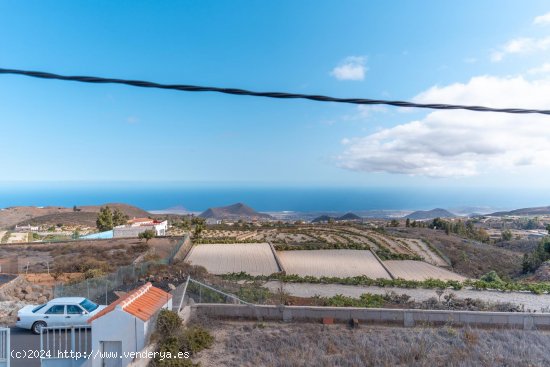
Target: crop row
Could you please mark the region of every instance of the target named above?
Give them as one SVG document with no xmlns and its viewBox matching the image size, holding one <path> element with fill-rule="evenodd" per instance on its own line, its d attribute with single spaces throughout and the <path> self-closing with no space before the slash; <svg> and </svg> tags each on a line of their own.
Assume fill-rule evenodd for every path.
<svg viewBox="0 0 550 367">
<path fill-rule="evenodd" d="M 477 290 L 497 290 L 507 292 L 518 291 L 530 292 L 536 294 L 541 294 L 550 293 L 550 282 L 529 283 L 496 281 L 492 282 L 468 279 L 463 281 L 450 280 L 430 279 L 423 280 L 385 279 L 380 278 L 374 279 L 364 276 L 359 276 L 343 278 L 335 277 L 320 277 L 279 274 L 274 274 L 267 276 L 253 276 L 246 273 L 242 272 L 222 275 L 224 279 L 233 281 L 244 280 L 265 281 L 274 280 L 291 283 L 335 284 L 387 287 L 410 288 L 439 289 L 445 289 L 450 288 L 457 290 L 467 287 Z"/>
</svg>

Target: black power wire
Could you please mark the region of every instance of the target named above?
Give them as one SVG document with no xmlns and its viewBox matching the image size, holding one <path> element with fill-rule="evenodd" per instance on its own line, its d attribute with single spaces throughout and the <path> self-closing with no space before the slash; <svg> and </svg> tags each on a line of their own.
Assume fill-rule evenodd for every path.
<svg viewBox="0 0 550 367">
<path fill-rule="evenodd" d="M 417 103 L 402 101 L 383 100 L 354 98 L 341 98 L 319 95 L 313 95 L 279 92 L 261 92 L 232 88 L 206 87 L 202 86 L 171 84 L 163 84 L 145 81 L 120 79 L 86 76 L 66 76 L 46 72 L 11 69 L 0 68 L 0 74 L 14 74 L 46 79 L 52 79 L 74 81 L 88 83 L 102 83 L 123 84 L 138 87 L 166 89 L 193 92 L 214 92 L 235 95 L 241 95 L 285 99 L 304 99 L 323 102 L 330 102 L 345 103 L 363 105 L 387 105 L 399 107 L 424 108 L 446 110 L 467 110 L 479 112 L 494 112 L 518 114 L 539 114 L 550 115 L 550 110 L 529 109 L 517 108 L 496 108 L 481 106 L 447 104 Z"/>
</svg>

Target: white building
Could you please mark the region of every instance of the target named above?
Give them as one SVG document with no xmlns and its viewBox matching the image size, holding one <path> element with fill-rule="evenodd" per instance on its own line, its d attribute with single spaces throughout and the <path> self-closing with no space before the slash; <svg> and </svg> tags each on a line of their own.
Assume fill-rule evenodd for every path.
<svg viewBox="0 0 550 367">
<path fill-rule="evenodd" d="M 217 225 L 222 223 L 222 221 L 218 219 L 214 218 L 207 218 L 205 221 L 206 224 L 209 225 Z"/>
<path fill-rule="evenodd" d="M 41 229 L 40 228 L 39 226 L 31 226 L 30 224 L 28 225 L 21 225 L 23 226 L 16 225 L 14 229 L 15 232 L 37 232 Z"/>
<path fill-rule="evenodd" d="M 113 229 L 113 237 L 117 238 L 124 237 L 137 237 L 141 233 L 147 230 L 151 230 L 155 231 L 156 236 L 165 236 L 168 228 L 168 221 L 159 221 L 154 219 L 148 218 L 135 218 L 128 221 L 126 225 L 118 226 Z"/>
<path fill-rule="evenodd" d="M 172 295 L 147 283 L 115 301 L 106 308 L 88 320 L 92 327 L 92 352 L 109 352 L 119 357 L 115 359 L 92 358 L 90 364 L 85 365 L 91 367 L 116 366 L 126 366 L 133 361 L 129 353 L 142 351 L 153 328 L 156 321 L 156 316 L 161 309 L 172 309 Z"/>
</svg>

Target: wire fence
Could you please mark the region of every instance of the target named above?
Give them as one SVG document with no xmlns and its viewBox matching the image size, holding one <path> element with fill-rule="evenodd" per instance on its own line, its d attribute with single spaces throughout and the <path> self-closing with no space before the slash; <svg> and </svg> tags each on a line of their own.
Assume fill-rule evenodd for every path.
<svg viewBox="0 0 550 367">
<path fill-rule="evenodd" d="M 116 290 L 121 291 L 127 291 L 133 289 L 136 285 L 148 272 L 153 265 L 158 265 L 160 261 L 151 261 L 119 267 L 116 272 L 111 273 L 104 276 L 87 279 L 77 283 L 66 284 L 60 283 L 55 285 L 53 291 L 54 298 L 61 297 L 85 297 L 101 303 L 107 304 L 114 298 L 112 293 Z"/>
<path fill-rule="evenodd" d="M 104 304 L 108 304 L 117 298 L 113 291 L 127 292 L 133 289 L 144 281 L 144 277 L 148 274 L 153 266 L 172 264 L 176 256 L 184 244 L 190 239 L 186 236 L 178 241 L 166 258 L 158 260 L 142 262 L 120 267 L 114 272 L 103 276 L 91 278 L 75 283 L 64 284 L 62 283 L 56 284 L 53 289 L 53 297 L 84 297 Z"/>
<path fill-rule="evenodd" d="M 218 303 L 241 304 L 253 305 L 250 303 L 242 300 L 235 295 L 219 289 L 215 287 L 191 278 L 191 276 L 188 276 L 186 282 L 183 283 L 176 288 L 173 293 L 174 298 L 173 299 L 173 311 L 180 312 L 182 311 L 183 307 L 191 303 Z"/>
</svg>

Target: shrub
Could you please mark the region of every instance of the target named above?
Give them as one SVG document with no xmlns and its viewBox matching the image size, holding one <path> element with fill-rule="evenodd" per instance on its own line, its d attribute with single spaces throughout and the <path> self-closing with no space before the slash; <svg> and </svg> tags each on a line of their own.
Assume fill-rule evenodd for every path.
<svg viewBox="0 0 550 367">
<path fill-rule="evenodd" d="M 195 326 L 188 329 L 184 331 L 182 338 L 182 343 L 180 346 L 180 350 L 188 351 L 193 355 L 199 352 L 204 349 L 210 348 L 214 341 L 214 337 L 205 329 L 201 327 Z"/>
<path fill-rule="evenodd" d="M 153 367 L 192 367 L 199 366 L 198 364 L 194 364 L 190 359 L 186 358 L 166 358 L 162 359 L 159 355 L 152 362 Z M 164 340 L 159 346 L 158 352 L 162 355 L 166 356 L 168 353 L 172 356 L 177 356 L 181 352 L 180 347 L 180 340 L 176 337 L 169 337 Z"/>
<path fill-rule="evenodd" d="M 161 336 L 163 338 L 169 338 L 178 334 L 182 327 L 182 320 L 177 313 L 169 310 L 164 309 L 160 311 L 157 320 L 157 331 Z"/>
<path fill-rule="evenodd" d="M 84 272 L 84 278 L 87 279 L 97 278 L 105 275 L 105 272 L 101 269 L 90 269 Z"/>
<path fill-rule="evenodd" d="M 158 351 L 165 354 L 170 353 L 173 357 L 183 352 L 188 357 L 210 347 L 214 343 L 214 338 L 206 329 L 199 327 L 193 327 L 184 329 L 181 319 L 177 313 L 167 310 L 161 310 L 157 319 L 157 332 L 160 337 Z M 158 356 L 151 364 L 155 367 L 193 367 L 198 365 L 193 363 L 189 358 L 168 358 L 162 359 Z"/>
<path fill-rule="evenodd" d="M 502 283 L 502 281 L 498 274 L 494 271 L 495 270 L 491 271 L 481 277 L 480 276 L 480 280 L 487 282 L 494 283 Z"/>
</svg>

